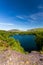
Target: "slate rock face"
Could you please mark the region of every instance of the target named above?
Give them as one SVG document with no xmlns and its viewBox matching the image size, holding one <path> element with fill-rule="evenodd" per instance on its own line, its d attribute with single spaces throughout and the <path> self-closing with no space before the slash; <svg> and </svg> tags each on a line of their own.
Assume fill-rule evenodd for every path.
<svg viewBox="0 0 43 65">
<path fill-rule="evenodd" d="M 43 65 L 43 54 L 39 54 L 39 53 L 35 51 L 28 54 L 22 54 L 18 52 L 10 50 L 5 50 L 7 51 L 2 51 L 0 54 L 0 65 Z"/>
</svg>

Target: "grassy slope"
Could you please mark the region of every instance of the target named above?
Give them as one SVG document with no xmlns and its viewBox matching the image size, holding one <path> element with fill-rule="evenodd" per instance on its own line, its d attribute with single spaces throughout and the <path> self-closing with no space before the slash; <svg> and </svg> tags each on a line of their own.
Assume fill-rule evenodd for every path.
<svg viewBox="0 0 43 65">
<path fill-rule="evenodd" d="M 39 50 L 43 51 L 43 28 L 36 28 L 38 29 L 34 29 L 25 31 L 14 31 L 14 30 L 12 31 L 8 31 L 0 30 L 0 50 L 4 50 L 8 48 L 18 51 L 24 53 L 25 51 L 24 50 L 20 45 L 19 41 L 16 40 L 12 38 L 9 38 L 9 36 L 17 34 L 23 35 L 24 34 L 32 34 L 36 35 L 36 41 L 39 48 Z"/>
</svg>

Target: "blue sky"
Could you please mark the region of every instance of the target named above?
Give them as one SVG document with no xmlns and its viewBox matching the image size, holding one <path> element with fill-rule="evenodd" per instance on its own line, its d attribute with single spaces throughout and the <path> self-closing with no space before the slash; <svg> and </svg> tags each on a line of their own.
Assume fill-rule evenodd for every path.
<svg viewBox="0 0 43 65">
<path fill-rule="evenodd" d="M 0 0 L 0 29 L 6 30 L 15 29 L 25 30 L 35 28 L 43 28 L 43 0 Z"/>
</svg>

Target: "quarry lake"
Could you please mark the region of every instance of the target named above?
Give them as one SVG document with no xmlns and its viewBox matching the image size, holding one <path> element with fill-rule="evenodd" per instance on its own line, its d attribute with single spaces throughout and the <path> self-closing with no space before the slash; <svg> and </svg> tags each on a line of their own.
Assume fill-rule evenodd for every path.
<svg viewBox="0 0 43 65">
<path fill-rule="evenodd" d="M 24 49 L 26 51 L 28 51 L 37 50 L 37 46 L 35 40 L 36 37 L 33 35 L 14 35 L 13 38 L 19 41 L 21 45 Z"/>
</svg>

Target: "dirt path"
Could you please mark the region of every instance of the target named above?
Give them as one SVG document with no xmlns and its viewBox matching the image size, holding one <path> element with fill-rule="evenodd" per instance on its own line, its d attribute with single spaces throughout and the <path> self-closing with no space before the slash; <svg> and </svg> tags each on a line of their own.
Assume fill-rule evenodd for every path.
<svg viewBox="0 0 43 65">
<path fill-rule="evenodd" d="M 0 54 L 0 65 L 43 65 L 43 54 L 39 54 L 39 53 L 35 51 L 30 53 L 31 54 L 25 54 L 27 55 L 23 54 L 10 50 L 6 50 L 8 51 L 2 51 Z"/>
</svg>

